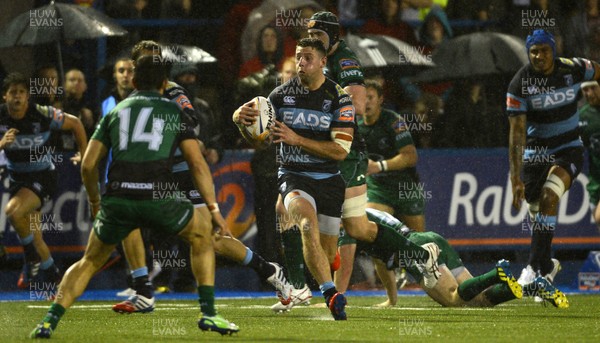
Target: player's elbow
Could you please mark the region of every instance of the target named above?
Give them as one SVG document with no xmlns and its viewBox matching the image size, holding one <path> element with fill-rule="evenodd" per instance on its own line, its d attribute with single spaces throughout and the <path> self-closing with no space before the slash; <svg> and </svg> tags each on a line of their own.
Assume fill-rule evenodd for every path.
<svg viewBox="0 0 600 343">
<path fill-rule="evenodd" d="M 93 174 L 93 173 L 97 171 L 97 163 L 95 163 L 92 159 L 88 158 L 84 158 L 81 164 L 81 173 L 82 179 L 89 179 Z"/>
<path fill-rule="evenodd" d="M 346 151 L 344 148 L 340 147 L 339 147 L 336 152 L 332 157 L 333 160 L 337 161 L 341 161 L 345 160 L 349 153 L 349 151 Z"/>
</svg>

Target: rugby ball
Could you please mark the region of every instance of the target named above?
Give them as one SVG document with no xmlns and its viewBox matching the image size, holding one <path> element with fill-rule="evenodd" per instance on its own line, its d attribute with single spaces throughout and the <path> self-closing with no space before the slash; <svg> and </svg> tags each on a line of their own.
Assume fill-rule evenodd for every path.
<svg viewBox="0 0 600 343">
<path fill-rule="evenodd" d="M 266 97 L 258 96 L 253 99 L 254 103 L 254 108 L 258 110 L 259 114 L 256 121 L 251 125 L 246 127 L 248 134 L 255 140 L 261 142 L 267 140 L 270 134 L 270 130 L 271 126 L 274 122 L 275 118 L 274 108 L 270 101 Z"/>
</svg>

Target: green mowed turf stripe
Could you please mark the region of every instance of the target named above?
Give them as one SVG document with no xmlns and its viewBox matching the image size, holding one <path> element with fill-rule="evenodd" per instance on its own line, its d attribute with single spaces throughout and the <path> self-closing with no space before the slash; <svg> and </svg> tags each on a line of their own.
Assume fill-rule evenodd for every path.
<svg viewBox="0 0 600 343">
<path fill-rule="evenodd" d="M 375 308 L 370 306 L 382 302 L 383 297 L 349 297 L 348 322 L 334 322 L 327 309 L 304 306 L 300 306 L 285 314 L 277 314 L 269 310 L 275 299 L 217 300 L 219 311 L 223 316 L 239 325 L 241 329 L 240 333 L 231 337 L 223 337 L 213 332 L 200 332 L 197 328 L 196 321 L 199 310 L 196 301 L 170 301 L 157 304 L 157 312 L 149 314 L 119 315 L 110 310 L 112 302 L 78 302 L 67 312 L 53 336 L 54 341 L 67 342 L 211 342 L 227 340 L 249 342 L 437 342 L 595 342 L 600 341 L 600 296 L 576 295 L 569 297 L 571 308 L 563 310 L 549 306 L 545 307 L 529 299 L 513 302 L 494 308 L 442 308 L 426 297 L 399 298 L 399 306 L 392 308 Z M 26 338 L 30 331 L 45 314 L 50 302 L 16 302 L 0 304 L 0 342 L 31 341 Z M 313 303 L 319 303 L 321 299 L 313 299 Z"/>
<path fill-rule="evenodd" d="M 379 310 L 410 311 L 429 311 L 434 307 L 403 307 L 400 305 L 395 307 L 387 308 L 368 306 L 346 305 L 347 309 L 357 308 L 374 310 L 375 311 Z M 156 304 L 155 311 L 184 309 L 187 310 L 197 310 L 199 306 L 195 305 L 175 304 Z M 272 306 L 262 305 L 237 305 L 217 304 L 216 307 L 221 309 L 228 308 L 233 308 L 241 310 L 246 309 L 270 309 Z M 101 309 L 111 309 L 112 304 L 108 304 L 104 305 L 75 305 L 70 308 L 72 309 L 94 310 Z M 513 309 L 499 307 L 494 308 L 458 308 L 453 310 L 472 311 L 516 311 Z M 318 309 L 321 307 L 303 306 L 297 306 L 292 309 L 295 310 L 307 310 Z M 47 309 L 49 305 L 27 305 L 27 308 L 38 309 Z"/>
</svg>

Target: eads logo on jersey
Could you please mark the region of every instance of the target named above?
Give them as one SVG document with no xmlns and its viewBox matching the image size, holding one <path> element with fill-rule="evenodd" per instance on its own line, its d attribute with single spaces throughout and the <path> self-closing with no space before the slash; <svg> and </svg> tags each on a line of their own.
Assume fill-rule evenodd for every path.
<svg viewBox="0 0 600 343">
<path fill-rule="evenodd" d="M 569 103 L 576 99 L 576 90 L 571 88 L 569 89 L 556 91 L 555 93 L 545 94 L 539 95 L 531 98 L 530 103 L 531 101 L 532 108 L 538 110 L 550 107 L 554 107 Z"/>
<path fill-rule="evenodd" d="M 285 124 L 294 128 L 317 128 L 329 129 L 331 121 L 331 117 L 327 115 L 318 115 L 314 113 L 306 113 L 303 111 L 283 111 L 283 119 Z"/>
</svg>

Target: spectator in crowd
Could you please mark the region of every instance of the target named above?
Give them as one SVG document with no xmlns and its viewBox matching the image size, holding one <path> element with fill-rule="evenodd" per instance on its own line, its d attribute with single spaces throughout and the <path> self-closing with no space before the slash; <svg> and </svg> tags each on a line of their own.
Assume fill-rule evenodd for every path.
<svg viewBox="0 0 600 343">
<path fill-rule="evenodd" d="M 590 50 L 588 55 L 589 59 L 596 61 L 600 61 L 600 13 L 599 0 L 586 0 L 586 21 L 588 28 L 589 33 L 588 38 L 588 46 Z"/>
<path fill-rule="evenodd" d="M 415 121 L 412 125 L 411 132 L 416 148 L 432 148 L 437 147 L 437 134 L 442 131 L 440 124 L 440 118 L 443 114 L 443 104 L 441 98 L 433 94 L 424 92 L 414 105 L 414 117 Z"/>
<path fill-rule="evenodd" d="M 423 21 L 432 9 L 436 8 L 442 10 L 446 7 L 448 0 L 403 0 L 401 5 L 402 11 L 402 19 L 409 21 Z"/>
<path fill-rule="evenodd" d="M 267 26 L 261 30 L 257 44 L 257 56 L 247 61 L 243 64 L 239 73 L 239 79 L 243 78 L 251 74 L 262 70 L 266 65 L 271 64 L 275 65 L 277 70 L 279 69 L 283 60 L 283 36 L 281 31 L 274 26 Z"/>
<path fill-rule="evenodd" d="M 102 117 L 106 116 L 115 106 L 129 95 L 133 90 L 133 73 L 134 69 L 133 62 L 129 57 L 122 57 L 117 60 L 113 68 L 113 78 L 115 82 L 115 87 L 111 90 L 109 94 L 101 103 L 101 107 L 100 112 Z M 111 159 L 111 154 L 109 153 L 106 159 L 100 163 L 100 169 L 101 190 L 104 191 L 105 184 L 104 182 L 107 175 L 107 167 Z"/>
<path fill-rule="evenodd" d="M 424 55 L 431 58 L 435 49 L 443 42 L 453 37 L 453 32 L 448 19 L 444 11 L 438 8 L 434 8 L 429 13 L 425 19 L 419 30 L 419 51 Z M 403 78 L 399 81 L 402 85 L 405 97 L 410 102 L 414 104 L 420 97 L 422 92 L 426 92 L 434 94 L 443 98 L 445 94 L 451 87 L 451 82 L 444 82 L 432 84 L 422 84 L 418 85 L 410 83 L 407 78 Z"/>
<path fill-rule="evenodd" d="M 191 99 L 195 114 L 200 126 L 200 131 L 199 136 L 204 144 L 206 149 L 203 153 L 207 163 L 212 164 L 218 163 L 223 153 L 223 149 L 221 141 L 222 136 L 221 129 L 220 117 L 214 114 L 209 104 L 206 100 L 199 98 L 197 93 L 198 77 L 198 68 L 192 63 L 177 63 L 172 66 L 170 74 L 170 78 L 186 90 Z"/>
<path fill-rule="evenodd" d="M 104 3 L 105 12 L 109 17 L 123 19 L 155 19 L 160 17 L 161 0 L 105 0 Z M 108 46 L 109 48 L 108 54 L 111 55 L 117 53 L 141 40 L 148 39 L 155 39 L 158 34 L 158 30 L 154 27 L 134 27 L 129 27 L 127 36 L 119 37 L 110 37 Z"/>
<path fill-rule="evenodd" d="M 587 23 L 587 16 L 585 10 L 585 4 L 580 1 L 562 1 L 560 4 L 560 12 L 564 14 L 562 22 L 557 24 L 560 26 L 563 40 L 563 55 L 568 57 L 579 56 L 588 56 L 589 54 L 588 38 L 589 34 L 589 29 Z"/>
<path fill-rule="evenodd" d="M 95 124 L 97 119 L 91 110 L 92 107 L 87 105 L 84 95 L 87 90 L 87 85 L 84 73 L 78 69 L 70 69 L 65 75 L 65 88 L 64 86 L 65 96 L 62 104 L 63 106 L 63 110 L 76 116 L 82 121 L 88 137 L 90 137 L 95 128 Z"/>
<path fill-rule="evenodd" d="M 453 28 L 456 35 L 469 33 L 491 27 L 492 31 L 500 31 L 506 15 L 509 4 L 504 0 L 487 0 L 481 1 L 459 0 L 449 0 L 445 10 L 450 20 L 466 20 L 479 21 L 479 23 L 474 23 L 465 27 L 461 26 L 456 26 Z M 491 21 L 494 23 L 485 23 Z"/>
<path fill-rule="evenodd" d="M 419 43 L 424 47 L 423 54 L 430 54 L 444 41 L 453 37 L 453 32 L 446 14 L 444 11 L 438 8 L 433 8 L 425 18 L 422 25 L 419 30 Z"/>
<path fill-rule="evenodd" d="M 484 84 L 477 80 L 463 80 L 455 84 L 444 106 L 444 114 L 437 128 L 442 130 L 438 143 L 440 147 L 455 148 L 477 148 L 506 146 L 506 131 L 501 129 L 505 127 L 503 117 L 495 114 L 501 113 L 501 109 L 491 107 L 488 101 Z"/>
<path fill-rule="evenodd" d="M 115 87 L 110 92 L 108 96 L 101 102 L 101 115 L 104 116 L 133 91 L 133 85 L 132 81 L 133 77 L 133 63 L 129 57 L 122 57 L 117 60 L 113 68 L 113 78 L 115 83 Z"/>
<path fill-rule="evenodd" d="M 218 44 L 217 49 L 217 56 L 222 79 L 226 89 L 232 87 L 239 74 L 239 68 L 243 63 L 240 44 L 233 44 L 230 42 L 238 42 L 240 35 L 246 25 L 249 16 L 251 12 L 255 7 L 259 6 L 262 0 L 242 0 L 233 5 L 225 17 L 223 23 L 218 40 L 220 42 L 229 42 L 226 44 Z"/>
<path fill-rule="evenodd" d="M 33 80 L 30 81 L 30 92 L 32 97 L 32 101 L 40 105 L 47 105 L 57 107 L 61 107 L 60 98 L 63 94 L 64 90 L 59 85 L 59 76 L 57 68 L 53 65 L 43 65 L 34 72 Z"/>
<path fill-rule="evenodd" d="M 366 21 L 361 30 L 364 33 L 387 35 L 398 39 L 412 45 L 416 45 L 417 42 L 414 31 L 409 25 L 400 19 L 400 0 L 379 0 L 379 9 L 376 17 Z"/>
<path fill-rule="evenodd" d="M 354 20 L 358 19 L 359 13 L 359 0 L 338 0 L 337 3 L 337 14 L 340 21 L 347 21 Z"/>
</svg>

